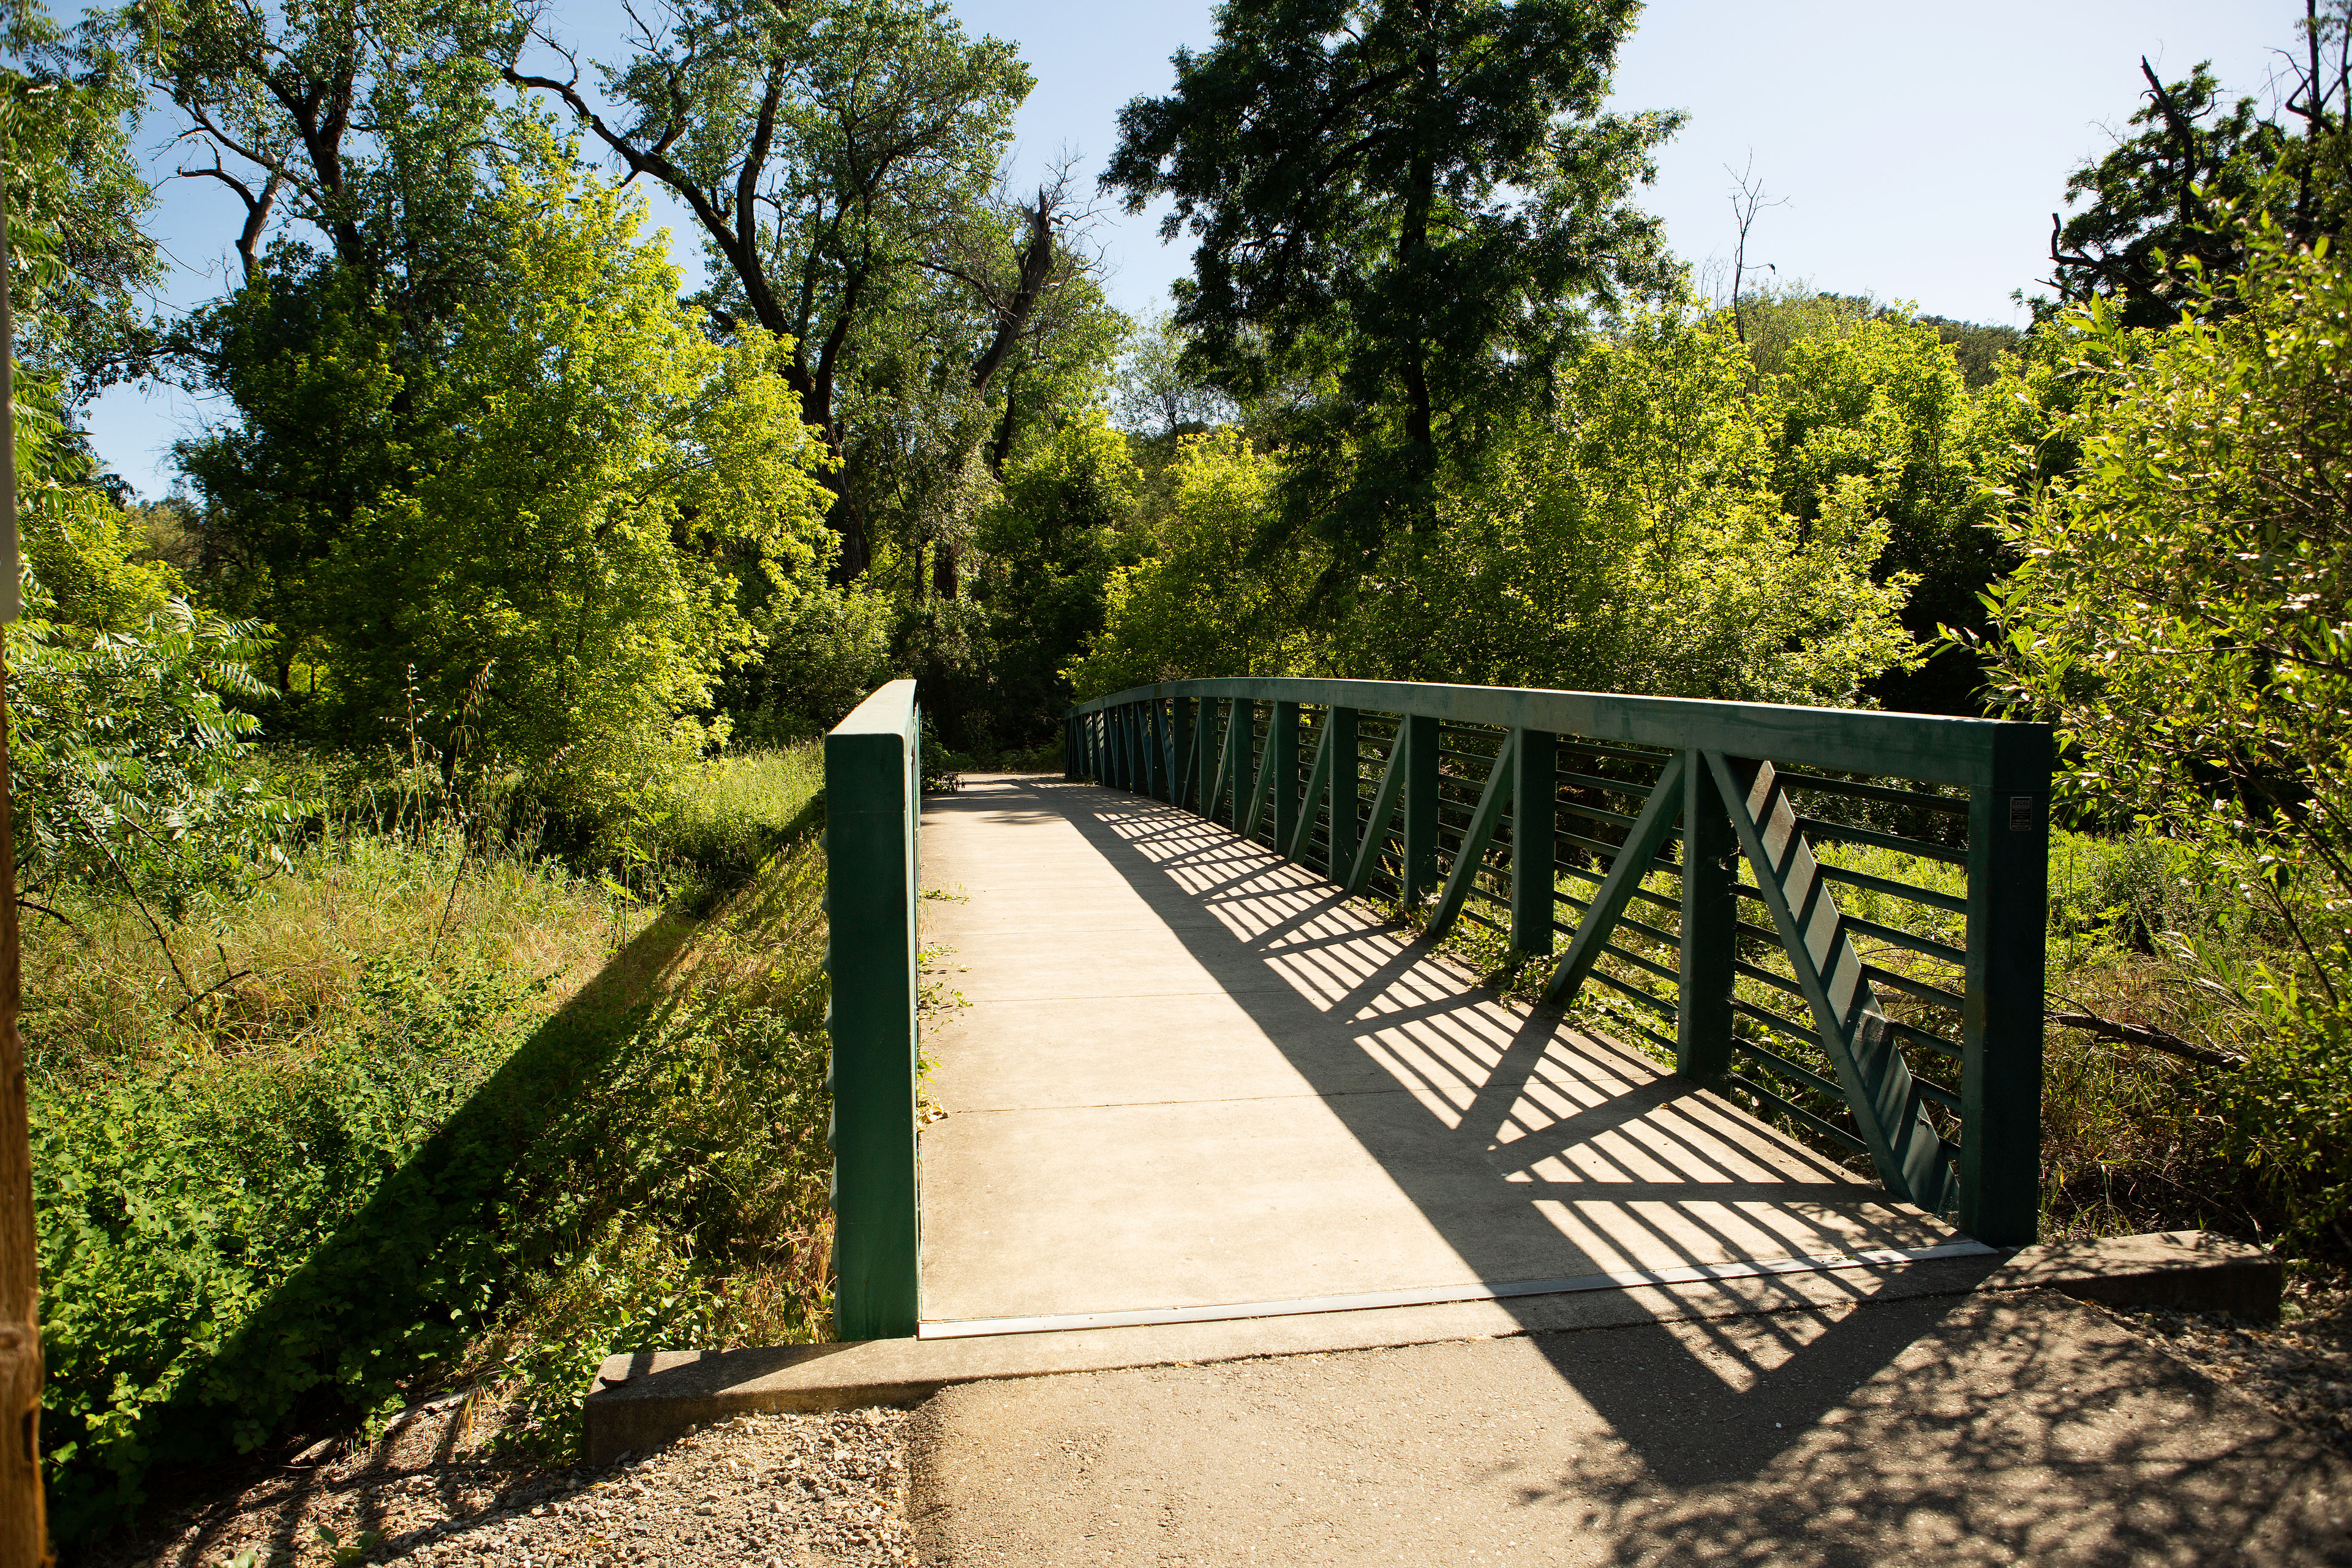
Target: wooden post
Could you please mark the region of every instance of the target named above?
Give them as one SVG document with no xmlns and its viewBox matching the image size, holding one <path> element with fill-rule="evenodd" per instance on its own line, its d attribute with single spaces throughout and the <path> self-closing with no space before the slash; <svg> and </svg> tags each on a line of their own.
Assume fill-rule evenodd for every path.
<svg viewBox="0 0 2352 1568">
<path fill-rule="evenodd" d="M 2037 1238 L 2040 1196 L 2040 1113 L 2042 1084 L 2049 787 L 2054 759 L 2050 731 L 2022 724 L 1996 732 L 1992 786 L 1971 790 L 1968 851 L 1967 978 L 1963 1036 L 1959 1229 L 1995 1247 L 2026 1246 Z"/>
<path fill-rule="evenodd" d="M 29 1568 L 49 1563 L 40 1465 L 39 1426 L 43 1361 L 38 1325 L 38 1261 L 31 1184 L 26 1072 L 18 1024 L 21 972 L 13 837 L 13 784 L 8 762 L 5 645 L 0 643 L 0 1568 Z M 0 625 L 14 622 L 21 613 L 14 427 L 12 279 L 5 163 L 0 163 Z"/>
<path fill-rule="evenodd" d="M 1360 789 L 1360 710 L 1352 708 L 1332 708 L 1328 712 L 1330 748 L 1329 802 L 1327 870 L 1334 881 L 1346 881 L 1356 856 Z"/>
<path fill-rule="evenodd" d="M 1401 868 L 1399 899 L 1409 908 L 1437 888 L 1439 805 L 1439 721 L 1433 716 L 1408 712 L 1401 717 L 1396 744 L 1403 749 L 1403 863 Z"/>
<path fill-rule="evenodd" d="M 1685 752 L 1676 1068 L 1679 1074 L 1700 1082 L 1713 1082 L 1728 1072 L 1732 1058 L 1737 862 L 1738 840 L 1712 773 L 1696 752 Z"/>
<path fill-rule="evenodd" d="M 1511 826 L 1511 944 L 1522 953 L 1541 954 L 1553 951 L 1556 924 L 1555 868 L 1557 847 L 1558 737 L 1547 731 L 1522 731 L 1512 761 L 1517 773 L 1512 788 Z"/>
</svg>

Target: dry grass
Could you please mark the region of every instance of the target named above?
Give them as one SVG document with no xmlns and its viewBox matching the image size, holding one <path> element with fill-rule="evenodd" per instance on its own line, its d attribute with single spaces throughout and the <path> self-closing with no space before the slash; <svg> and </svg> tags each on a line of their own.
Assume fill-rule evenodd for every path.
<svg viewBox="0 0 2352 1568">
<path fill-rule="evenodd" d="M 442 983 L 470 974 L 506 973 L 545 982 L 535 1006 L 551 1015 L 649 922 L 651 911 L 551 864 L 514 855 L 467 855 L 453 834 L 414 839 L 362 835 L 311 847 L 246 900 L 205 905 L 171 936 L 170 957 L 137 909 L 121 900 L 75 900 L 63 911 L 72 922 L 36 919 L 25 927 L 25 1030 L 36 1076 L 67 1079 L 155 1065 L 165 1059 L 300 1051 L 308 1038 L 355 1011 L 370 965 L 388 963 Z"/>
</svg>

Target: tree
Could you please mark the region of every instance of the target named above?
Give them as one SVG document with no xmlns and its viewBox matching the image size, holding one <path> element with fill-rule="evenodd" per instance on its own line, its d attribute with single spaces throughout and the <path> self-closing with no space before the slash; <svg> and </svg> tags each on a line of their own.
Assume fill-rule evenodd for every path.
<svg viewBox="0 0 2352 1568">
<path fill-rule="evenodd" d="M 1945 628 L 1973 631 L 1986 625 L 1979 596 L 2012 563 L 1992 526 L 1998 501 L 1989 483 L 2005 461 L 2000 444 L 1983 425 L 1952 350 L 1936 328 L 1895 310 L 1878 310 L 1788 342 L 1770 385 L 1772 482 L 1788 511 L 1803 525 L 1811 526 L 1846 482 L 1866 486 L 1870 508 L 1888 522 L 1886 542 L 1874 569 L 1881 582 L 1903 578 L 1913 584 L 1900 615 L 1915 642 L 1934 650 L 1921 665 L 1891 669 L 1873 682 L 1872 696 L 1899 710 L 1978 714 L 1983 672 L 1968 650 L 1943 638 Z"/>
<path fill-rule="evenodd" d="M 1086 695 L 1180 674 L 1308 674 L 1619 690 L 1750 700 L 1852 704 L 1871 679 L 1916 658 L 1897 616 L 1912 581 L 1873 574 L 1890 531 L 1869 479 L 1850 475 L 1832 482 L 1810 521 L 1790 516 L 1769 479 L 1773 400 L 1749 395 L 1750 366 L 1727 317 L 1682 303 L 1633 312 L 1561 363 L 1557 412 L 1528 411 L 1489 444 L 1477 472 L 1443 495 L 1430 537 L 1394 536 L 1373 565 L 1368 587 L 1339 607 L 1312 599 L 1329 556 L 1319 540 L 1265 557 L 1253 548 L 1279 501 L 1280 463 L 1229 430 L 1183 440 L 1174 471 L 1175 508 L 1159 554 L 1114 578 L 1107 627 L 1073 671 Z"/>
<path fill-rule="evenodd" d="M 476 748 L 532 770 L 565 799 L 593 807 L 677 747 L 701 743 L 700 711 L 726 660 L 747 652 L 755 632 L 738 605 L 739 577 L 754 574 L 789 585 L 821 579 L 832 558 L 812 470 L 819 457 L 782 374 L 782 347 L 763 337 L 722 346 L 705 334 L 657 241 L 641 237 L 642 206 L 583 182 L 569 151 L 541 139 L 500 173 L 501 191 L 484 215 L 502 241 L 485 287 L 449 322 L 447 347 L 429 381 L 403 377 L 370 349 L 374 316 L 341 291 L 345 272 L 296 313 L 307 353 L 280 352 L 272 330 L 290 308 L 258 288 L 235 301 L 226 363 L 245 426 L 188 444 L 183 457 L 218 529 L 253 545 L 236 576 L 278 623 L 278 682 L 320 739 L 370 744 L 387 716 L 422 709 L 446 752 L 468 705 Z M 325 490 L 295 464 L 306 447 L 348 448 L 378 480 L 364 494 Z"/>
<path fill-rule="evenodd" d="M 479 256 L 489 242 L 479 219 L 489 155 L 511 121 L 490 90 L 499 78 L 488 60 L 520 26 L 507 0 L 362 0 L 335 7 L 275 7 L 249 0 L 189 0 L 169 9 L 154 65 L 163 92 L 184 118 L 181 177 L 212 183 L 235 196 L 244 216 L 236 246 L 247 281 L 258 279 L 270 237 L 290 223 L 306 226 L 349 274 L 363 299 L 385 306 L 429 353 L 432 327 L 467 296 L 480 277 Z"/>
<path fill-rule="evenodd" d="M 1055 733 L 1074 694 L 1063 670 L 1104 624 L 1109 580 L 1118 568 L 1135 563 L 1146 547 L 1135 526 L 1141 479 L 1122 437 L 1104 424 L 1098 410 L 1090 417 L 1075 418 L 1007 468 L 1000 500 L 982 516 L 978 533 L 983 564 L 973 594 L 988 615 L 990 707 L 1003 738 L 1034 742 Z"/>
<path fill-rule="evenodd" d="M 138 294 L 161 279 L 164 265 L 142 226 L 154 202 L 131 146 L 144 86 L 133 58 L 96 28 L 68 36 L 37 5 L 19 4 L 0 16 L 0 64 L 23 110 L 14 124 L 9 149 L 11 214 L 43 237 L 47 263 L 38 271 L 36 295 L 17 298 L 18 357 L 61 406 L 76 405 L 152 350 L 152 331 L 139 306 Z"/>
<path fill-rule="evenodd" d="M 2286 952 L 2262 964 L 2170 943 L 2195 984 L 2232 1009 L 2245 1063 L 2227 1088 L 2241 1158 L 2294 1215 L 2305 1241 L 2352 1237 L 2352 943 L 2345 930 L 2352 886 L 2352 533 L 2342 498 L 2352 489 L 2352 274 L 2335 243 L 2298 244 L 2268 212 L 2222 209 L 2216 223 L 2245 264 L 2236 276 L 2204 275 L 2172 326 L 2135 330 L 2125 301 L 2096 297 L 2063 319 L 2065 376 L 2083 389 L 2058 422 L 2080 459 L 2011 520 L 2021 566 L 1996 591 L 1997 632 L 1988 649 L 2009 704 L 2059 726 L 2068 808 L 2094 821 L 2137 821 L 2204 848 L 2204 859 L 2238 880 L 2245 909 L 2284 929 Z"/>
<path fill-rule="evenodd" d="M 1164 310 L 1148 315 L 1135 329 L 1119 366 L 1114 415 L 1121 427 L 1149 437 L 1198 434 L 1233 420 L 1239 411 L 1233 400 L 1187 370 L 1182 360 L 1190 340 Z"/>
<path fill-rule="evenodd" d="M 2246 263 L 2243 226 L 2218 221 L 2224 209 L 2260 210 L 2297 242 L 2340 230 L 2347 214 L 2345 129 L 2352 108 L 2352 0 L 2305 0 L 2294 79 L 2280 107 L 2300 128 L 2263 110 L 2252 96 L 2226 104 L 2208 62 L 2200 62 L 2185 79 L 2166 84 L 2144 57 L 2145 102 L 2128 122 L 2139 131 L 2070 176 L 2064 192 L 2069 205 L 2088 195 L 2091 205 L 2069 219 L 2052 214 L 2051 256 L 2061 301 L 2075 303 L 2095 297 L 2119 301 L 2128 327 L 2166 326 L 2186 307 L 2233 309 L 2235 297 L 2198 289 L 2193 273 L 2236 274 Z"/>
<path fill-rule="evenodd" d="M 1108 574 L 1101 625 L 1067 671 L 1076 698 L 1090 698 L 1162 679 L 1308 674 L 1316 668 L 1317 642 L 1307 629 L 1307 599 L 1320 564 L 1319 551 L 1289 552 L 1265 563 L 1255 560 L 1255 545 L 1276 503 L 1277 464 L 1230 429 L 1180 437 L 1169 477 L 1173 508 L 1152 558 L 1121 564 Z"/>
<path fill-rule="evenodd" d="M 916 0 L 811 5 L 695 3 L 675 7 L 667 26 L 638 27 L 633 60 L 605 73 L 605 91 L 621 108 L 617 124 L 595 111 L 581 90 L 577 65 L 561 79 L 506 65 L 509 83 L 554 95 L 626 170 L 667 185 L 691 210 L 719 279 L 709 303 L 725 331 L 746 323 L 789 345 L 788 374 L 801 414 L 838 457 L 853 454 L 852 412 L 844 406 L 851 370 L 895 319 L 958 317 L 931 349 L 956 367 L 937 392 L 986 395 L 1057 295 L 1085 273 L 1063 232 L 1072 220 L 1066 180 L 1050 178 L 1028 202 L 996 199 L 995 174 L 1031 78 L 1007 43 L 967 37 L 944 4 Z M 853 465 L 833 471 L 844 578 L 865 573 L 875 549 Z M 959 291 L 953 310 L 930 298 L 943 280 Z"/>
<path fill-rule="evenodd" d="M 1160 196 L 1174 201 L 1162 237 L 1197 236 L 1193 278 L 1181 289 L 1176 322 L 1195 337 L 1189 360 L 1231 395 L 1246 399 L 1291 376 L 1331 378 L 1311 415 L 1293 422 L 1285 487 L 1286 527 L 1318 530 L 1334 542 L 1338 575 L 1360 574 L 1392 531 L 1423 534 L 1436 521 L 1438 489 L 1460 477 L 1496 429 L 1547 395 L 1550 367 L 1590 315 L 1667 279 L 1658 223 L 1625 199 L 1651 172 L 1650 150 L 1680 122 L 1677 115 L 1604 113 L 1613 57 L 1637 10 L 1633 0 L 1237 0 L 1218 12 L 1218 40 L 1206 55 L 1177 54 L 1175 92 L 1129 102 L 1104 182 L 1135 212 Z"/>
</svg>

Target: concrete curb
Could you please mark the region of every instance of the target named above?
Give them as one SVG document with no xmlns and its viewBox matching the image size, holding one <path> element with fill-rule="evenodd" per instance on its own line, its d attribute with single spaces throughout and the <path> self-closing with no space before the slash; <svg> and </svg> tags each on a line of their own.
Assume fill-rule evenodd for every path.
<svg viewBox="0 0 2352 1568">
<path fill-rule="evenodd" d="M 2190 1230 L 2028 1248 L 2012 1253 L 1819 1272 L 1294 1316 L 940 1340 L 907 1339 L 722 1351 L 647 1351 L 609 1356 L 592 1383 L 584 1405 L 587 1460 L 596 1466 L 657 1447 L 696 1426 L 751 1412 L 912 1404 L 951 1384 L 1553 1332 L 1990 1291 L 2043 1289 L 2110 1306 L 2165 1306 L 2266 1320 L 2277 1316 L 2284 1278 L 2281 1264 L 2261 1249 Z"/>
</svg>

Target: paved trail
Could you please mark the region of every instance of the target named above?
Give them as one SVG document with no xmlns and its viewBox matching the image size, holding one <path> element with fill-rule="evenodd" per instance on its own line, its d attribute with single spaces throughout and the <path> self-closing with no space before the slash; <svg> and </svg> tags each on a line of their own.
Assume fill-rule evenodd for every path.
<svg viewBox="0 0 2352 1568">
<path fill-rule="evenodd" d="M 914 1420 L 912 1521 L 920 1562 L 944 1568 L 1096 1564 L 1715 1564 L 1865 1565 L 2314 1564 L 2352 1563 L 2352 1464 L 2159 1352 L 2101 1310 L 2042 1293 L 1858 1305 L 1770 1316 L 966 1385 L 935 1395 Z"/>
</svg>

